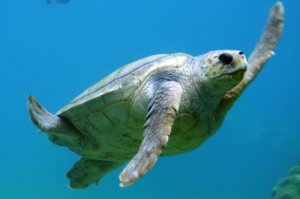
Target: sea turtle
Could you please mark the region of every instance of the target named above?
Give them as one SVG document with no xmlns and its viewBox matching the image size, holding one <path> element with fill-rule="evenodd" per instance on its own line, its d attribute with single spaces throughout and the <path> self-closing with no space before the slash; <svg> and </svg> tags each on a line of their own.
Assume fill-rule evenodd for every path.
<svg viewBox="0 0 300 199">
<path fill-rule="evenodd" d="M 120 175 L 121 186 L 129 186 L 149 171 L 155 163 L 160 155 L 174 155 L 193 150 L 199 146 L 219 129 L 227 112 L 233 103 L 255 76 L 261 67 L 271 55 L 272 51 L 281 32 L 282 22 L 282 17 L 275 23 L 269 23 L 266 30 L 269 34 L 263 34 L 261 41 L 253 54 L 252 60 L 248 67 L 244 53 L 236 50 L 222 50 L 212 51 L 196 57 L 181 53 L 173 54 L 163 54 L 147 57 L 124 66 L 89 88 L 54 115 L 45 110 L 34 97 L 29 96 L 28 107 L 32 121 L 42 131 L 46 132 L 52 142 L 58 145 L 66 146 L 82 157 L 67 174 L 72 188 L 83 188 L 95 182 L 97 183 L 105 174 L 116 168 L 125 162 L 130 161 Z M 277 4 L 271 13 L 270 21 L 282 14 L 282 4 Z M 276 31 L 268 31 L 269 26 L 276 27 Z"/>
</svg>

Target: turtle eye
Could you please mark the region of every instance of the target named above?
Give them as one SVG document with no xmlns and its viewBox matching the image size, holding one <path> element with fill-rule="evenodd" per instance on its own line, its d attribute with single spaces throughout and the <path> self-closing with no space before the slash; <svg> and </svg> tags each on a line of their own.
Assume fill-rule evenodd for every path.
<svg viewBox="0 0 300 199">
<path fill-rule="evenodd" d="M 227 53 L 223 53 L 219 55 L 219 58 L 220 62 L 226 65 L 231 64 L 233 60 L 233 56 Z"/>
</svg>

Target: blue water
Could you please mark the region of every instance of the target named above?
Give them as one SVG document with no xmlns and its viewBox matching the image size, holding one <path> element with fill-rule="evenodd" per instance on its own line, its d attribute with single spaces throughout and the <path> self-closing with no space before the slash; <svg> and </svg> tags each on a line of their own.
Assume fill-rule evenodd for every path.
<svg viewBox="0 0 300 199">
<path fill-rule="evenodd" d="M 270 0 L 233 0 L 221 1 L 177 0 L 126 1 L 106 0 L 72 0 L 67 4 L 46 5 L 46 0 L 2 0 L 0 8 L 0 63 L 1 107 L 0 122 L 1 126 L 0 141 L 0 199 L 54 199 L 82 199 L 102 198 L 109 199 L 127 198 L 160 199 L 269 199 L 272 188 L 278 179 L 286 175 L 291 166 L 300 161 L 300 129 L 299 125 L 300 101 L 299 77 L 300 71 L 300 0 L 285 0 L 286 19 L 284 33 L 276 49 L 276 55 L 268 63 L 255 81 L 247 90 L 230 111 L 220 131 L 195 151 L 177 156 L 161 158 L 150 172 L 133 186 L 124 189 L 118 187 L 118 175 L 122 168 L 116 170 L 105 177 L 98 186 L 93 185 L 83 190 L 72 190 L 67 187 L 68 182 L 65 174 L 80 157 L 65 148 L 56 146 L 49 142 L 45 134 L 38 134 L 35 126 L 30 122 L 26 107 L 28 93 L 35 95 L 50 112 L 55 112 L 88 87 L 121 66 L 135 60 L 153 54 L 183 52 L 196 55 L 217 49 L 242 49 L 248 56 L 257 42 L 265 22 L 269 9 L 276 1 Z"/>
</svg>

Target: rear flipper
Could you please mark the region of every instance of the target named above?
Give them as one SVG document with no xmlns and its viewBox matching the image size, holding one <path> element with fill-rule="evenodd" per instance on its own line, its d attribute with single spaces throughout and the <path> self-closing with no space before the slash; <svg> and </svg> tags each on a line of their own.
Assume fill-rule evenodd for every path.
<svg viewBox="0 0 300 199">
<path fill-rule="evenodd" d="M 67 174 L 67 176 L 70 180 L 70 182 L 69 187 L 75 189 L 84 188 L 88 186 L 93 183 L 97 184 L 100 179 L 107 173 L 121 165 L 123 163 L 107 161 L 99 160 L 92 160 L 81 158 L 83 159 L 79 160 Z"/>
<path fill-rule="evenodd" d="M 49 133 L 58 133 L 61 135 L 71 138 L 79 138 L 80 133 L 79 132 L 72 124 L 65 119 L 50 113 L 42 107 L 39 103 L 34 97 L 30 95 L 28 100 L 27 105 L 30 115 L 32 122 L 42 131 Z"/>
</svg>

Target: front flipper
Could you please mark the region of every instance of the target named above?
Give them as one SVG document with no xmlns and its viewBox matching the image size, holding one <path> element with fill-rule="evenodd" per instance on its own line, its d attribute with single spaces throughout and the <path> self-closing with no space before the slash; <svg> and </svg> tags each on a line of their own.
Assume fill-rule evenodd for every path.
<svg viewBox="0 0 300 199">
<path fill-rule="evenodd" d="M 146 117 L 146 122 L 144 126 L 144 138 L 139 150 L 135 157 L 130 161 L 126 167 L 122 172 L 119 177 L 121 182 L 120 186 L 124 187 L 128 186 L 132 184 L 138 179 L 144 175 L 152 168 L 160 154 L 163 147 L 167 144 L 169 136 L 171 132 L 171 128 L 176 117 L 179 107 L 181 97 L 182 89 L 178 82 L 172 81 L 160 82 L 159 85 L 155 87 L 156 91 L 148 107 L 148 113 Z"/>
<path fill-rule="evenodd" d="M 247 70 L 242 81 L 235 87 L 226 93 L 219 105 L 217 112 L 216 119 L 219 120 L 223 120 L 226 114 L 230 109 L 234 103 L 241 95 L 246 88 L 255 78 L 259 73 L 268 60 L 274 55 L 273 51 L 281 35 L 283 30 L 284 12 L 284 8 L 282 2 L 277 2 L 272 8 L 270 12 L 268 20 L 265 28 L 262 34 L 260 39 L 255 48 L 249 57 Z"/>
<path fill-rule="evenodd" d="M 106 161 L 100 160 L 92 160 L 81 158 L 83 159 L 79 160 L 67 174 L 67 176 L 70 180 L 70 182 L 69 187 L 75 189 L 84 188 L 88 186 L 93 183 L 97 184 L 100 179 L 107 173 L 121 165 L 123 163 L 117 162 Z"/>
</svg>

